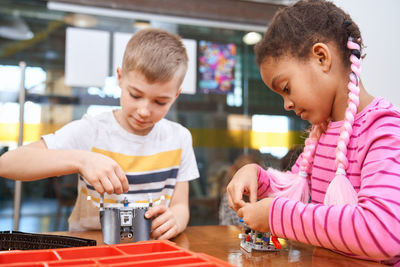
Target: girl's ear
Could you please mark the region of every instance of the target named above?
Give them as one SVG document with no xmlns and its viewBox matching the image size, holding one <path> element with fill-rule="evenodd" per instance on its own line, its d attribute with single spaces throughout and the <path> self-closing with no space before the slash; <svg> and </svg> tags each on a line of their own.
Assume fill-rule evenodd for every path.
<svg viewBox="0 0 400 267">
<path fill-rule="evenodd" d="M 324 43 L 315 43 L 312 48 L 311 55 L 311 56 L 317 63 L 322 69 L 324 72 L 328 72 L 331 68 L 332 62 L 332 56 L 330 48 Z"/>
</svg>

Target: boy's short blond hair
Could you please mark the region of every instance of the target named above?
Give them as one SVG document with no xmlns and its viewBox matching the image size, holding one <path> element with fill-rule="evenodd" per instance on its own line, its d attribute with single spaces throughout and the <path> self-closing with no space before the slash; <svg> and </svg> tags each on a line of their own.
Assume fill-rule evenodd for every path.
<svg viewBox="0 0 400 267">
<path fill-rule="evenodd" d="M 174 78 L 179 79 L 179 85 L 181 85 L 187 70 L 188 58 L 185 48 L 179 36 L 160 29 L 152 28 L 148 28 L 146 29 L 140 30 L 132 36 L 127 45 L 124 53 L 122 65 L 122 72 L 127 73 L 131 71 L 137 71 L 144 75 L 149 82 L 167 82 Z"/>
</svg>

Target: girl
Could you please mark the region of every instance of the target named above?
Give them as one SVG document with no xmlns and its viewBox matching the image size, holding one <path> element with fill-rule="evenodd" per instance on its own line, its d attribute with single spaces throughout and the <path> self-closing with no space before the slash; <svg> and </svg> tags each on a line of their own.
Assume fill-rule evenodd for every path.
<svg viewBox="0 0 400 267">
<path fill-rule="evenodd" d="M 263 232 L 271 231 L 273 235 L 331 249 L 353 257 L 378 261 L 388 264 L 400 263 L 400 110 L 381 97 L 375 98 L 368 94 L 359 78 L 362 41 L 359 29 L 348 14 L 330 2 L 322 0 L 303 0 L 281 10 L 276 14 L 263 39 L 255 48 L 257 61 L 263 81 L 269 88 L 283 97 L 285 110 L 292 110 L 303 119 L 311 123 L 312 127 L 303 152 L 290 172 L 283 173 L 271 169 L 265 170 L 254 164 L 247 165 L 238 171 L 227 188 L 229 204 L 250 228 Z M 244 203 L 242 194 L 249 194 L 250 203 Z"/>
</svg>

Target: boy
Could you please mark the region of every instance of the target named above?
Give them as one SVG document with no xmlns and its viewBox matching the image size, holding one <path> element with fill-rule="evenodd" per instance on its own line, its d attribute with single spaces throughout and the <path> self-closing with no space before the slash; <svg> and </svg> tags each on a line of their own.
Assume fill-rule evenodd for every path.
<svg viewBox="0 0 400 267">
<path fill-rule="evenodd" d="M 199 175 L 193 150 L 190 132 L 179 124 L 163 119 L 181 91 L 180 87 L 187 69 L 187 59 L 186 51 L 179 37 L 160 29 L 146 29 L 135 33 L 128 43 L 123 58 L 122 68 L 117 69 L 118 82 L 121 89 L 120 109 L 105 113 L 92 117 L 86 115 L 80 120 L 71 122 L 53 134 L 46 135 L 40 140 L 4 154 L 0 158 L 0 176 L 27 181 L 73 173 L 80 173 L 77 202 L 69 219 L 69 231 L 100 229 L 99 213 L 98 209 L 100 194 L 104 193 L 104 203 L 114 203 L 127 197 L 130 202 L 141 202 L 148 201 L 150 193 L 154 202 L 164 196 L 165 204 L 155 206 L 146 213 L 147 218 L 152 218 L 151 236 L 155 239 L 168 239 L 174 237 L 185 229 L 189 219 L 188 196 L 188 181 L 197 178 Z M 87 200 L 88 195 L 92 201 Z"/>
</svg>

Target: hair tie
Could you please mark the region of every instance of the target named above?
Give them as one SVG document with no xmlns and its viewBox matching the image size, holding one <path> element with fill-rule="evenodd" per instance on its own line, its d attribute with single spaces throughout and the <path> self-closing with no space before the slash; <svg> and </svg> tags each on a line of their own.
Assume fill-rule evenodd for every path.
<svg viewBox="0 0 400 267">
<path fill-rule="evenodd" d="M 361 58 L 361 54 L 360 50 L 354 49 L 352 51 L 351 49 L 351 54 L 355 55 L 359 60 Z"/>
<path fill-rule="evenodd" d="M 348 38 L 351 39 L 352 39 L 351 34 L 351 30 L 349 28 L 350 25 L 352 25 L 352 21 L 350 20 L 344 20 L 343 24 L 346 30 Z"/>
<path fill-rule="evenodd" d="M 352 21 L 348 20 L 344 20 L 343 24 L 347 29 L 352 23 Z"/>
<path fill-rule="evenodd" d="M 344 22 L 343 23 L 346 28 L 350 26 L 352 23 L 352 21 L 348 20 L 344 20 Z"/>
</svg>

